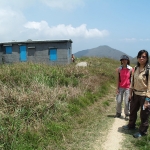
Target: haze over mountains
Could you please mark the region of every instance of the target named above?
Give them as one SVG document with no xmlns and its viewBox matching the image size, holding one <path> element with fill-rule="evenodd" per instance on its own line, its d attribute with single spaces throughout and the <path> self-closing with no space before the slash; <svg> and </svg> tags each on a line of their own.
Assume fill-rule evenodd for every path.
<svg viewBox="0 0 150 150">
<path fill-rule="evenodd" d="M 120 57 L 125 54 L 125 55 L 129 56 L 130 60 L 131 60 L 134 58 L 130 56 L 129 55 L 118 50 L 112 48 L 106 45 L 103 46 L 100 46 L 95 48 L 84 50 L 74 53 L 74 55 L 76 58 L 85 57 L 102 57 L 111 58 L 116 60 L 120 60 Z"/>
</svg>

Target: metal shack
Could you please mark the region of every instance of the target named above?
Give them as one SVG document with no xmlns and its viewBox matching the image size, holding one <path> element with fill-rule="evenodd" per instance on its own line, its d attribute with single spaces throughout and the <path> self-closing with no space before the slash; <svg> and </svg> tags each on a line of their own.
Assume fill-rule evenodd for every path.
<svg viewBox="0 0 150 150">
<path fill-rule="evenodd" d="M 30 40 L 19 42 L 15 41 L 9 42 L 0 43 L 0 63 L 5 63 L 24 62 L 33 62 L 38 63 L 57 64 L 68 64 L 71 62 L 72 46 L 72 40 L 68 39 L 70 40 L 53 40 L 35 41 Z"/>
</svg>

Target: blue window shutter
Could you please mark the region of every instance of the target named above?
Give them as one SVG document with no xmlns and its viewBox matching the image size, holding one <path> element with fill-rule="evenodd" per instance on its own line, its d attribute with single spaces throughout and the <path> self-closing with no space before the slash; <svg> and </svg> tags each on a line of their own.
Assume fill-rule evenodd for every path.
<svg viewBox="0 0 150 150">
<path fill-rule="evenodd" d="M 50 49 L 50 60 L 52 61 L 56 61 L 57 59 L 57 49 Z"/>
<path fill-rule="evenodd" d="M 6 46 L 6 54 L 12 54 L 12 46 Z"/>
</svg>

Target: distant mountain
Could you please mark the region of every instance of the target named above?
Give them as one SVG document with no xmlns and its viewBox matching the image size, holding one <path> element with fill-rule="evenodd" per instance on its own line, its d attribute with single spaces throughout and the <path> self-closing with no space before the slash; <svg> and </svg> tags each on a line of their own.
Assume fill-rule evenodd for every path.
<svg viewBox="0 0 150 150">
<path fill-rule="evenodd" d="M 136 65 L 137 63 L 137 57 L 135 57 L 130 61 L 131 63 Z"/>
<path fill-rule="evenodd" d="M 108 46 L 104 45 L 105 46 L 98 46 L 100 47 L 90 49 L 84 50 L 74 53 L 74 56 L 78 58 L 83 57 L 102 57 L 111 58 L 116 60 L 120 60 L 120 57 L 125 54 L 125 55 L 129 56 L 130 60 L 134 57 L 132 57 L 130 56 L 125 53 L 122 52 L 118 50 L 112 48 Z"/>
</svg>

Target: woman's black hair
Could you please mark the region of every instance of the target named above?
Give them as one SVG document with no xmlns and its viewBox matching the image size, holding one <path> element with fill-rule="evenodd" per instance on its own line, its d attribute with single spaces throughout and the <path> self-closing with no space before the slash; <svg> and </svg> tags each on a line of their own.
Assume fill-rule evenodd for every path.
<svg viewBox="0 0 150 150">
<path fill-rule="evenodd" d="M 143 53 L 147 54 L 146 55 L 147 61 L 146 60 L 146 65 L 144 66 L 148 65 L 149 61 L 149 56 L 148 51 L 144 50 L 141 50 L 138 52 L 137 59 L 140 58 Z M 137 62 L 137 66 L 140 66 L 140 64 L 141 63 Z"/>
<path fill-rule="evenodd" d="M 130 65 L 130 60 L 128 60 L 127 64 Z"/>
</svg>

